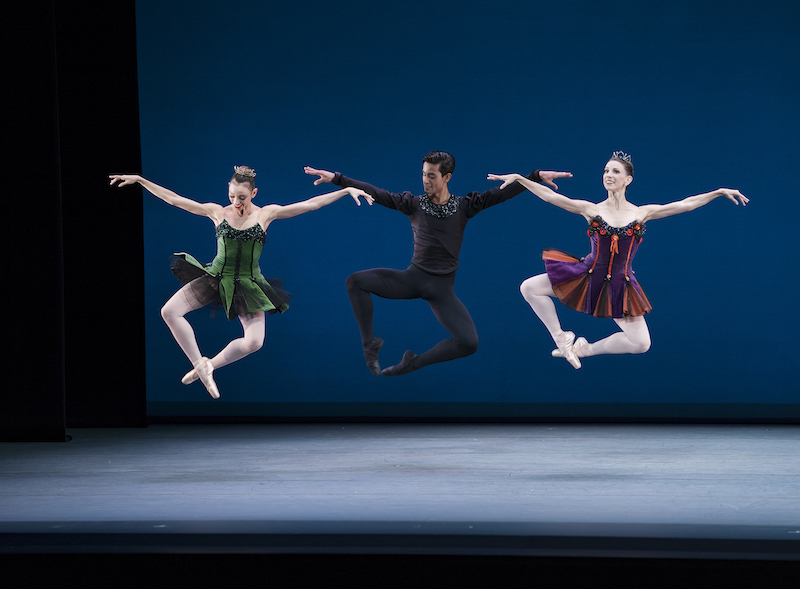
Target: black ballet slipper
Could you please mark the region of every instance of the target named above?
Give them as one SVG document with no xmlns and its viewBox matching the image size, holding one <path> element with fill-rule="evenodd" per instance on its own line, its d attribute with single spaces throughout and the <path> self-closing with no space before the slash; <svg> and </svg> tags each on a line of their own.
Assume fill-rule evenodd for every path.
<svg viewBox="0 0 800 589">
<path fill-rule="evenodd" d="M 409 373 L 416 369 L 412 366 L 413 360 L 418 356 L 408 349 L 404 354 L 399 364 L 387 368 L 382 370 L 381 374 L 385 376 L 396 376 Z"/>
<path fill-rule="evenodd" d="M 378 358 L 379 353 L 384 343 L 382 339 L 375 336 L 369 343 L 363 346 L 363 351 L 367 366 L 371 373 L 376 376 L 381 374 L 381 370 Z"/>
</svg>

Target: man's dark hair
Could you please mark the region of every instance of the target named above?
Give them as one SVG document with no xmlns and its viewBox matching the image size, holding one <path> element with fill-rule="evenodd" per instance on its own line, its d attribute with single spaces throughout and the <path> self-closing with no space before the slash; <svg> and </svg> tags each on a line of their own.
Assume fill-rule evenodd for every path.
<svg viewBox="0 0 800 589">
<path fill-rule="evenodd" d="M 443 151 L 431 151 L 423 157 L 423 162 L 433 164 L 439 164 L 439 169 L 442 176 L 453 173 L 455 166 L 455 159 L 450 153 Z"/>
</svg>

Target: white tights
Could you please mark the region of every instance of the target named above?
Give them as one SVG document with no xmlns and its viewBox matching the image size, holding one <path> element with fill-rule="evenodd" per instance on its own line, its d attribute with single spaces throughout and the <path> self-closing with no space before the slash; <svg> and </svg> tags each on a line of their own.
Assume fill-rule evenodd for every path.
<svg viewBox="0 0 800 589">
<path fill-rule="evenodd" d="M 613 319 L 622 330 L 596 342 L 587 345 L 577 350 L 577 356 L 582 357 L 604 354 L 644 353 L 649 350 L 651 343 L 649 331 L 643 316 Z M 521 294 L 548 330 L 555 341 L 562 336 L 563 332 L 556 311 L 555 305 L 551 297 L 555 297 L 549 277 L 545 274 L 540 274 L 524 281 L 520 287 Z"/>
<path fill-rule="evenodd" d="M 184 316 L 188 313 L 203 306 L 193 295 L 190 285 L 187 284 L 174 294 L 161 309 L 161 315 L 172 333 L 176 341 L 193 366 L 202 358 L 193 329 Z M 216 369 L 241 359 L 250 354 L 260 349 L 263 345 L 266 330 L 265 313 L 261 312 L 239 317 L 244 331 L 243 337 L 233 340 L 211 359 L 212 367 Z"/>
</svg>

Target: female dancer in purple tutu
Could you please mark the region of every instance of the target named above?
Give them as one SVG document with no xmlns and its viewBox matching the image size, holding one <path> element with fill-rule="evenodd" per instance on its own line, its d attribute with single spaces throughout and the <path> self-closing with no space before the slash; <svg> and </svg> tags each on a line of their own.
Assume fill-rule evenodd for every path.
<svg viewBox="0 0 800 589">
<path fill-rule="evenodd" d="M 223 206 L 213 203 L 200 203 L 181 196 L 138 175 L 110 175 L 110 185 L 124 186 L 138 183 L 161 200 L 194 214 L 210 218 L 215 225 L 217 240 L 217 255 L 209 265 L 203 265 L 186 253 L 176 254 L 172 265 L 173 273 L 185 284 L 163 306 L 161 314 L 180 347 L 194 367 L 181 381 L 188 384 L 199 378 L 214 399 L 220 396 L 212 374 L 214 370 L 243 358 L 261 348 L 265 338 L 265 313 L 283 312 L 288 308 L 289 294 L 281 288 L 281 280 L 265 279 L 260 270 L 259 261 L 269 224 L 274 220 L 290 218 L 328 205 L 348 194 L 360 205 L 359 196 L 372 205 L 372 197 L 358 188 L 345 188 L 285 206 L 274 204 L 258 207 L 253 202 L 258 190 L 255 186 L 255 172 L 247 166 L 234 166 L 234 174 L 228 184 L 229 205 Z M 221 304 L 230 320 L 238 316 L 244 331 L 243 337 L 233 340 L 211 359 L 201 354 L 192 328 L 184 316 L 189 312 L 212 303 Z"/>
<path fill-rule="evenodd" d="M 608 193 L 607 199 L 597 204 L 588 201 L 571 199 L 517 174 L 501 175 L 489 174 L 488 179 L 502 181 L 504 186 L 516 181 L 543 200 L 566 210 L 583 216 L 589 224 L 588 231 L 592 252 L 580 259 L 557 250 L 544 250 L 545 273 L 530 278 L 521 283 L 520 292 L 552 336 L 557 348 L 551 355 L 565 358 L 576 370 L 582 366 L 579 358 L 603 354 L 645 353 L 650 347 L 650 335 L 644 316 L 652 308 L 633 272 L 632 263 L 648 222 L 696 209 L 721 196 L 744 205 L 750 200 L 737 190 L 722 188 L 663 205 L 656 204 L 637 206 L 627 201 L 626 192 L 634 176 L 630 155 L 616 151 L 606 165 L 602 177 L 603 185 Z M 566 306 L 596 317 L 612 317 L 622 331 L 593 343 L 562 329 L 551 297 L 558 297 Z"/>
</svg>

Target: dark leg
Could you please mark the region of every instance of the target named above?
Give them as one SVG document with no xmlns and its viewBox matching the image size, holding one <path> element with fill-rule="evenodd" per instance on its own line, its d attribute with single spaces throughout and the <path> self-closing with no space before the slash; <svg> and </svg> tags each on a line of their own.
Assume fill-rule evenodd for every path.
<svg viewBox="0 0 800 589">
<path fill-rule="evenodd" d="M 372 323 L 373 305 L 371 294 L 390 299 L 411 299 L 420 297 L 407 271 L 388 269 L 371 269 L 354 273 L 347 278 L 346 285 L 351 304 L 361 335 L 362 345 L 371 342 L 374 338 Z"/>
<path fill-rule="evenodd" d="M 478 334 L 471 316 L 463 303 L 454 295 L 445 300 L 430 303 L 435 316 L 445 329 L 455 337 L 440 341 L 437 345 L 419 356 L 413 361 L 416 369 L 435 363 L 447 361 L 467 356 L 476 352 L 478 348 Z"/>
<path fill-rule="evenodd" d="M 384 340 L 374 337 L 372 322 L 373 310 L 372 293 L 384 298 L 397 299 L 411 299 L 419 296 L 407 271 L 388 269 L 373 269 L 354 273 L 347 278 L 346 286 L 356 320 L 358 324 L 366 363 L 371 372 L 375 375 L 381 374 L 378 355 Z"/>
<path fill-rule="evenodd" d="M 399 364 L 383 370 L 382 374 L 389 376 L 394 376 L 414 371 L 430 364 L 447 361 L 473 354 L 478 349 L 478 335 L 473 321 L 466 307 L 456 296 L 453 289 L 452 279 L 444 277 L 437 277 L 432 280 L 434 288 L 430 295 L 425 297 L 428 301 L 435 316 L 442 326 L 455 337 L 450 339 L 442 340 L 431 349 L 418 356 L 414 356 L 412 352 L 407 352 Z"/>
</svg>

